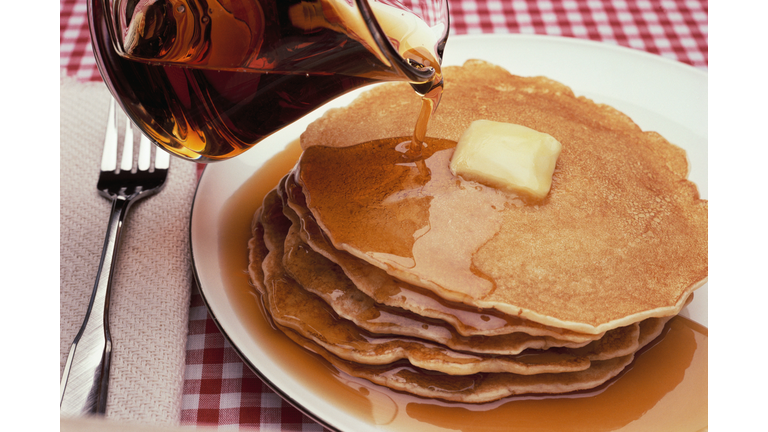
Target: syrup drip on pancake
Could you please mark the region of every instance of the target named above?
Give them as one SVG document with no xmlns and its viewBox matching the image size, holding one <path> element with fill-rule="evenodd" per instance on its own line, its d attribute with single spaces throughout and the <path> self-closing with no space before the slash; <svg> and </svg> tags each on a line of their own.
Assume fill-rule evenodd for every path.
<svg viewBox="0 0 768 432">
<path fill-rule="evenodd" d="M 343 249 L 345 244 L 357 245 L 350 253 L 368 255 L 386 271 L 388 266 L 406 268 L 414 274 L 435 274 L 468 288 L 467 294 L 476 298 L 488 296 L 495 288 L 495 283 L 473 265 L 472 258 L 476 251 L 496 235 L 502 225 L 504 208 L 525 205 L 517 196 L 453 176 L 447 168 L 455 147 L 455 141 L 427 138 L 420 160 L 405 162 L 397 147 L 402 137 L 366 143 L 346 148 L 312 147 L 306 149 L 300 163 L 300 182 L 305 185 L 308 206 L 324 216 L 322 230 L 333 234 L 333 243 Z M 362 212 L 372 215 L 364 221 L 348 217 Z M 456 232 L 466 233 L 461 241 L 456 241 Z M 437 253 L 437 249 L 451 249 L 451 253 Z"/>
</svg>

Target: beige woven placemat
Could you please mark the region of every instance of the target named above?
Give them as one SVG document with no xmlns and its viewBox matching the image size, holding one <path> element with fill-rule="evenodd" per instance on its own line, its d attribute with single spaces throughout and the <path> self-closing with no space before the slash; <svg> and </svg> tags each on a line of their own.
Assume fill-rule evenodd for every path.
<svg viewBox="0 0 768 432">
<path fill-rule="evenodd" d="M 179 424 L 183 382 L 190 292 L 192 279 L 188 234 L 189 215 L 196 182 L 196 164 L 172 157 L 167 185 L 159 194 L 136 203 L 127 218 L 112 287 L 110 314 L 110 327 L 113 343 L 110 385 L 106 417 L 111 420 L 163 425 Z M 81 325 L 94 284 L 109 215 L 110 202 L 97 194 L 96 188 L 110 95 L 104 83 L 80 83 L 70 78 L 62 78 L 60 101 L 60 376 L 63 369 L 70 345 Z"/>
</svg>

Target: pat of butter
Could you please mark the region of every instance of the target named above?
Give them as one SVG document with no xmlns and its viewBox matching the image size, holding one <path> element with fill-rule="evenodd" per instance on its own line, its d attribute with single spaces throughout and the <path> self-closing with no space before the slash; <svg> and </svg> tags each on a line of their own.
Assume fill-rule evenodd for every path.
<svg viewBox="0 0 768 432">
<path fill-rule="evenodd" d="M 460 138 L 450 164 L 450 168 L 454 175 L 499 189 L 504 189 L 536 199 L 543 199 L 549 192 L 557 159 L 561 151 L 561 144 L 553 137 L 521 125 L 484 120 L 478 120 L 473 122 Z"/>
</svg>

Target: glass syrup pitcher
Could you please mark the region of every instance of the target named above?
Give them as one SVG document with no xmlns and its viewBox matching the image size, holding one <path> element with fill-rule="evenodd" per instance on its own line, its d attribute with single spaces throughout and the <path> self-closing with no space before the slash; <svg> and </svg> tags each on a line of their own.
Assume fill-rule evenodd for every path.
<svg viewBox="0 0 768 432">
<path fill-rule="evenodd" d="M 177 156 L 199 162 L 222 160 L 237 156 L 266 137 L 334 98 L 362 86 L 385 81 L 408 81 L 421 96 L 443 85 L 440 65 L 449 27 L 447 0 L 415 0 L 402 3 L 391 0 L 87 0 L 93 48 L 102 77 L 127 114 L 154 142 Z"/>
</svg>

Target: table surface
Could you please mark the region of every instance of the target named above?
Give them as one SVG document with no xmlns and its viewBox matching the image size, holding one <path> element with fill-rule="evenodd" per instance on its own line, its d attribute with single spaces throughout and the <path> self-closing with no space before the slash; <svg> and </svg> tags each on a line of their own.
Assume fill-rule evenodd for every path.
<svg viewBox="0 0 768 432">
<path fill-rule="evenodd" d="M 624 46 L 645 51 L 685 63 L 704 70 L 708 68 L 708 0 L 449 0 L 451 11 L 451 34 L 511 33 L 552 35 L 586 39 Z M 301 431 L 320 431 L 324 428 L 300 413 L 268 388 L 240 359 L 213 322 L 199 294 L 193 293 L 191 305 L 181 425 L 219 425 L 222 429 L 249 427 L 266 430 Z M 60 64 L 64 74 L 86 81 L 101 81 L 91 47 L 86 14 L 86 0 L 60 0 Z"/>
</svg>

